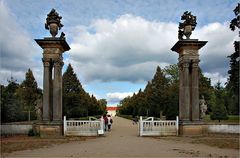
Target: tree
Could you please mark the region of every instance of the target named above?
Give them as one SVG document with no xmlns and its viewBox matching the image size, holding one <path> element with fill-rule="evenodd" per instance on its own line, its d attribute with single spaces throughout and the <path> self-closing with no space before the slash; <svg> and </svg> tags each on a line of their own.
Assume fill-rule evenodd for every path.
<svg viewBox="0 0 240 158">
<path fill-rule="evenodd" d="M 211 84 L 211 79 L 204 76 L 200 68 L 199 70 L 199 97 L 204 96 L 206 102 L 208 106 L 208 111 L 206 112 L 210 113 L 212 111 L 212 107 L 215 106 L 215 95 L 213 86 Z"/>
<path fill-rule="evenodd" d="M 105 99 L 100 99 L 99 101 L 98 99 L 99 109 L 99 114 L 103 114 L 106 113 L 107 104 L 107 100 Z"/>
<path fill-rule="evenodd" d="M 28 69 L 28 70 L 25 75 L 25 79 L 21 84 L 17 91 L 18 95 L 19 95 L 20 99 L 24 112 L 27 112 L 29 122 L 31 119 L 31 112 L 33 112 L 33 114 L 32 116 L 34 120 L 36 117 L 35 108 L 37 99 L 38 99 L 41 94 L 40 89 L 39 91 L 38 86 L 33 74 L 31 70 L 32 69 Z"/>
<path fill-rule="evenodd" d="M 149 114 L 156 117 L 160 116 L 160 111 L 164 111 L 166 106 L 166 92 L 168 89 L 168 81 L 164 74 L 159 66 L 158 66 L 156 70 L 156 72 L 153 78 L 148 86 L 146 90 L 146 96 L 147 102 L 149 105 Z"/>
<path fill-rule="evenodd" d="M 234 43 L 235 51 L 227 58 L 230 58 L 230 69 L 228 72 L 229 76 L 228 81 L 226 84 L 226 87 L 228 91 L 228 111 L 232 114 L 239 114 L 239 59 L 240 61 L 239 53 L 240 41 L 235 41 Z M 233 10 L 235 14 L 236 18 L 234 18 L 231 22 L 229 28 L 233 31 L 240 28 L 240 3 L 238 3 L 238 4 L 234 10 Z M 240 33 L 239 31 L 239 35 L 240 37 Z"/>
<path fill-rule="evenodd" d="M 74 72 L 72 67 L 71 64 L 69 64 L 66 71 L 63 75 L 63 114 L 71 118 L 77 118 L 81 117 L 94 115 L 103 114 L 103 112 L 97 100 L 94 95 L 89 95 L 89 93 L 86 93 L 81 84 L 77 76 Z"/>
<path fill-rule="evenodd" d="M 13 77 L 10 78 L 12 79 L 8 81 L 8 85 L 6 87 L 2 85 L 1 86 L 1 122 L 13 122 L 20 121 L 24 120 L 23 113 L 20 104 L 18 96 L 16 94 L 17 88 L 18 90 L 19 84 L 13 78 Z"/>
<path fill-rule="evenodd" d="M 215 106 L 213 106 L 211 115 L 210 116 L 211 119 L 214 120 L 219 120 L 220 123 L 220 120 L 224 120 L 228 119 L 227 112 L 226 108 L 224 104 L 224 96 L 225 94 L 224 89 L 225 88 L 221 87 L 221 83 L 219 81 L 215 87 L 215 90 L 216 102 Z"/>
<path fill-rule="evenodd" d="M 67 116 L 68 117 L 79 117 L 84 115 L 84 111 L 82 106 L 81 108 L 81 98 L 82 100 L 85 96 L 84 93 L 85 93 L 80 82 L 77 77 L 77 76 L 74 72 L 72 67 L 70 63 L 63 75 L 63 114 Z"/>
<path fill-rule="evenodd" d="M 236 17 L 233 19 L 231 21 L 229 26 L 232 31 L 235 31 L 237 27 L 239 30 L 240 28 L 240 3 L 238 3 L 238 4 L 234 10 L 232 11 L 234 12 Z M 240 36 L 240 33 L 239 34 Z"/>
</svg>

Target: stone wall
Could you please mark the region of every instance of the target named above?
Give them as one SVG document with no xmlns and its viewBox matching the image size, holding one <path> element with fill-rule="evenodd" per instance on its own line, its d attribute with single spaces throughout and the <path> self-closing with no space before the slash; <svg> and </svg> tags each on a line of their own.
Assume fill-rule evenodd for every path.
<svg viewBox="0 0 240 158">
<path fill-rule="evenodd" d="M 7 124 L 8 123 L 4 124 L 1 124 L 1 135 L 8 135 L 23 134 L 28 134 L 29 130 L 33 128 L 33 124 L 31 123 L 11 123 Z"/>
<path fill-rule="evenodd" d="M 236 134 L 240 134 L 240 125 L 208 125 L 207 127 L 208 133 L 229 133 Z"/>
</svg>

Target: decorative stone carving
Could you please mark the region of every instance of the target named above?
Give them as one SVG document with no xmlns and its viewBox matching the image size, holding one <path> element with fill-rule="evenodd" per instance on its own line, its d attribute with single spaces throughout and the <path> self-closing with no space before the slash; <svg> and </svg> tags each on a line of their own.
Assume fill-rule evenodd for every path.
<svg viewBox="0 0 240 158">
<path fill-rule="evenodd" d="M 196 20 L 196 16 L 194 16 L 190 13 L 192 12 L 185 11 L 183 15 L 181 16 L 181 20 L 184 20 L 184 22 L 180 22 L 179 25 L 178 38 L 179 40 L 183 40 L 183 36 L 185 35 L 186 37 L 186 39 L 190 39 L 190 37 L 195 28 L 197 24 Z"/>
<path fill-rule="evenodd" d="M 206 102 L 204 98 L 204 96 L 201 96 L 203 97 L 199 100 L 200 110 L 200 118 L 203 119 L 206 114 L 207 108 L 208 108 Z"/>
<path fill-rule="evenodd" d="M 49 29 L 52 36 L 53 37 L 55 37 L 58 33 L 58 28 L 59 30 L 65 25 L 61 24 L 61 21 L 62 17 L 60 16 L 59 15 L 55 10 L 56 9 L 52 9 L 50 13 L 48 14 L 46 20 L 45 27 L 48 31 Z M 65 35 L 64 33 L 63 37 Z"/>
</svg>

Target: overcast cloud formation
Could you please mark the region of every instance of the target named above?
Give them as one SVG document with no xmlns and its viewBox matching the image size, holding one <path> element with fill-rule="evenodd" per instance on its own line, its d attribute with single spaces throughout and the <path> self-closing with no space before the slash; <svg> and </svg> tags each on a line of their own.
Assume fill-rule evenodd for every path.
<svg viewBox="0 0 240 158">
<path fill-rule="evenodd" d="M 177 63 L 178 54 L 170 50 L 173 45 L 177 42 L 177 38 L 178 24 L 152 21 L 148 21 L 141 17 L 127 14 L 121 16 L 114 21 L 103 19 L 99 19 L 95 21 L 89 26 L 78 26 L 74 28 L 73 43 L 71 44 L 70 59 L 69 61 L 74 65 L 77 72 L 88 82 L 96 80 L 103 82 L 114 81 L 127 81 L 136 82 L 147 81 L 151 79 L 157 65 L 163 68 L 167 65 Z M 212 23 L 197 29 L 196 29 L 191 38 L 209 41 L 204 48 L 200 50 L 201 67 L 204 73 L 209 77 L 213 77 L 213 83 L 216 83 L 218 80 L 226 82 L 229 59 L 228 61 L 227 56 L 233 52 L 233 42 L 238 36 L 228 28 L 228 24 Z"/>
<path fill-rule="evenodd" d="M 236 31 L 232 32 L 229 28 L 229 21 L 235 16 L 232 11 L 238 2 L 234 0 L 221 0 L 217 1 L 209 0 L 201 0 L 197 1 L 187 0 L 168 0 L 164 1 L 156 0 L 149 1 L 121 0 L 112 1 L 106 0 L 101 1 L 97 0 L 86 1 L 84 0 L 69 0 L 53 1 L 45 0 L 41 1 L 23 0 L 0 0 L 0 67 L 0 80 L 1 84 L 6 84 L 11 75 L 19 81 L 22 81 L 28 68 L 32 69 L 39 86 L 42 87 L 42 49 L 35 43 L 34 38 L 41 38 L 49 36 L 49 32 L 44 29 L 45 18 L 51 9 L 55 8 L 63 18 L 62 21 L 65 26 L 60 32 L 64 31 L 71 50 L 64 55 L 65 68 L 68 63 L 71 63 L 81 82 L 91 93 L 100 98 L 107 97 L 109 102 L 117 102 L 125 96 L 131 95 L 133 92 L 145 87 L 146 82 L 152 79 L 158 64 L 162 68 L 170 64 L 176 64 L 178 59 L 178 54 L 170 50 L 173 45 L 177 42 L 178 23 L 183 12 L 190 9 L 197 17 L 198 24 L 191 38 L 208 41 L 205 47 L 200 50 L 200 66 L 206 76 L 211 78 L 214 85 L 218 80 L 224 83 L 227 79 L 227 72 L 229 68 L 229 59 L 226 57 L 234 51 L 233 42 L 237 37 Z M 115 90 L 106 90 L 107 85 Z"/>
<path fill-rule="evenodd" d="M 39 74 L 39 65 L 37 65 L 38 61 L 34 61 L 36 50 L 33 45 L 32 42 L 33 41 L 29 36 L 27 32 L 24 32 L 24 29 L 20 27 L 19 26 L 16 22 L 15 18 L 11 15 L 9 9 L 4 5 L 3 1 L 0 1 L 0 23 L 1 21 L 0 30 L 0 64 L 1 69 L 0 70 L 0 80 L 2 84 L 6 83 L 7 82 L 6 78 L 10 79 L 11 75 L 16 79 L 21 80 L 23 80 L 25 76 L 25 72 L 26 72 L 28 68 L 30 68 Z"/>
</svg>

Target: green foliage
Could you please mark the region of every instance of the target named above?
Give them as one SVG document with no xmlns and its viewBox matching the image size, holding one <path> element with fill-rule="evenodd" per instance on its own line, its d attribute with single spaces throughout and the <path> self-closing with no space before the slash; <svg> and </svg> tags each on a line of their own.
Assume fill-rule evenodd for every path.
<svg viewBox="0 0 240 158">
<path fill-rule="evenodd" d="M 69 118 L 77 118 L 95 115 L 99 115 L 104 113 L 106 110 L 107 101 L 103 99 L 98 101 L 93 95 L 89 95 L 83 88 L 79 80 L 73 70 L 72 66 L 69 64 L 66 71 L 63 75 L 63 115 L 67 116 Z"/>
<path fill-rule="evenodd" d="M 27 120 L 31 120 L 36 119 L 36 114 L 35 109 L 37 101 L 37 100 L 41 95 L 41 90 L 39 89 L 36 81 L 31 70 L 29 68 L 27 72 L 26 71 L 25 79 L 21 84 L 17 90 L 17 95 L 19 96 L 22 108 L 25 113 L 25 117 L 27 118 L 28 116 L 29 111 L 32 114 L 28 117 L 32 117 Z"/>
<path fill-rule="evenodd" d="M 239 53 L 240 41 L 236 41 L 234 42 L 235 52 L 229 56 L 227 57 L 230 58 L 230 69 L 228 72 L 229 76 L 228 81 L 226 85 L 227 92 L 228 98 L 228 105 L 227 107 L 230 114 L 240 114 L 239 111 L 239 60 Z"/>
<path fill-rule="evenodd" d="M 120 115 L 130 115 L 134 116 L 138 115 L 159 117 L 161 110 L 167 119 L 175 119 L 179 112 L 179 73 L 177 65 L 171 65 L 166 67 L 166 68 L 162 70 L 158 66 L 154 76 L 152 80 L 148 82 L 143 92 L 141 89 L 137 94 L 135 94 L 131 97 L 127 97 L 120 101 L 119 110 Z M 199 89 L 200 95 L 203 95 L 210 109 L 216 104 L 214 89 L 211 85 L 211 81 L 210 78 L 205 78 L 199 69 L 200 74 L 199 79 Z"/>
<path fill-rule="evenodd" d="M 20 104 L 18 96 L 16 94 L 17 88 L 18 90 L 19 85 L 12 77 L 10 81 L 8 81 L 8 85 L 6 87 L 2 85 L 1 86 L 1 122 L 13 122 L 20 121 L 24 120 L 23 113 Z"/>
<path fill-rule="evenodd" d="M 211 79 L 206 77 L 202 74 L 201 69 L 199 69 L 199 76 L 200 74 L 199 79 L 199 97 L 204 96 L 204 98 L 208 107 L 208 111 L 206 112 L 210 113 L 212 111 L 212 107 L 215 106 L 215 96 L 214 89 L 211 85 Z"/>
<path fill-rule="evenodd" d="M 210 116 L 211 119 L 214 120 L 219 120 L 220 123 L 220 120 L 224 120 L 228 119 L 227 112 L 227 110 L 225 106 L 224 101 L 225 91 L 223 87 L 222 88 L 220 83 L 219 81 L 215 87 L 215 90 L 216 102 L 215 106 L 213 106 L 211 115 Z"/>
</svg>

